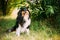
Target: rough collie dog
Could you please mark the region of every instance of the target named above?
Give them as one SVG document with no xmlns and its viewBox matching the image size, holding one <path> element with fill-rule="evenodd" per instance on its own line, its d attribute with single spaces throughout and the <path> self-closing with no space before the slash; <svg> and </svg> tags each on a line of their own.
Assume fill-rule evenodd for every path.
<svg viewBox="0 0 60 40">
<path fill-rule="evenodd" d="M 20 36 L 20 33 L 24 32 L 28 33 L 26 34 L 29 35 L 29 29 L 31 21 L 30 17 L 30 13 L 27 7 L 21 7 L 18 13 L 18 15 L 16 19 L 16 23 L 15 26 L 10 29 L 8 29 L 8 32 L 11 32 L 16 31 L 16 35 L 19 36 Z"/>
</svg>

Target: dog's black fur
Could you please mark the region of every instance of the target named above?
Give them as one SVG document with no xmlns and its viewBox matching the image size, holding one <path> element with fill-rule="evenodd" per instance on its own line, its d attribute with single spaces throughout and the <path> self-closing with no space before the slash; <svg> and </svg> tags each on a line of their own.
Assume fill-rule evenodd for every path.
<svg viewBox="0 0 60 40">
<path fill-rule="evenodd" d="M 22 11 L 28 11 L 29 12 L 29 16 L 28 20 L 30 17 L 30 13 L 27 7 L 21 7 L 18 13 L 18 15 L 16 19 L 16 23 L 15 26 L 10 29 L 7 30 L 7 32 L 12 32 L 17 30 L 15 29 L 19 27 L 19 23 L 23 28 L 23 24 L 25 23 L 25 20 L 24 20 L 22 15 Z M 29 28 L 31 26 L 29 25 L 27 28 Z"/>
</svg>

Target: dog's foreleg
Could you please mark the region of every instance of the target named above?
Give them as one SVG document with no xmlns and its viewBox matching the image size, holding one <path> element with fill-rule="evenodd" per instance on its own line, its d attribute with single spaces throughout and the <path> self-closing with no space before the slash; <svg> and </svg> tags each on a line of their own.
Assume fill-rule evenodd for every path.
<svg viewBox="0 0 60 40">
<path fill-rule="evenodd" d="M 26 29 L 26 34 L 29 35 L 30 33 L 29 29 L 30 28 Z"/>
<path fill-rule="evenodd" d="M 19 36 L 20 36 L 21 30 L 21 25 L 19 25 L 19 26 L 16 30 L 16 35 Z"/>
</svg>

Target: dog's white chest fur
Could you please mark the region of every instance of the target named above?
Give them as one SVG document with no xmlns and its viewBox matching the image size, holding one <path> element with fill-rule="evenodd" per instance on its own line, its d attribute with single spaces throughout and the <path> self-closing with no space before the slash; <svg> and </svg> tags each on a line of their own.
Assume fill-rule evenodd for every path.
<svg viewBox="0 0 60 40">
<path fill-rule="evenodd" d="M 29 29 L 26 28 L 30 25 L 31 21 L 31 19 L 27 19 L 28 16 L 24 16 L 27 17 L 23 19 L 26 21 L 23 25 L 23 27 L 21 27 L 20 23 L 19 26 L 16 30 L 16 33 L 19 37 L 20 35 L 20 33 L 23 32 L 27 32 L 28 35 L 29 33 Z"/>
<path fill-rule="evenodd" d="M 30 24 L 31 20 L 32 19 L 28 19 L 23 25 L 23 27 L 21 27 L 21 32 L 24 32 Z"/>
</svg>

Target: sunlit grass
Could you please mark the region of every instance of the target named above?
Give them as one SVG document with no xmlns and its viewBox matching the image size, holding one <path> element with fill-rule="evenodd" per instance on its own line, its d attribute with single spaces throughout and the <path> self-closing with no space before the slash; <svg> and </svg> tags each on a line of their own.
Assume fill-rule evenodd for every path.
<svg viewBox="0 0 60 40">
<path fill-rule="evenodd" d="M 15 19 L 8 18 L 2 17 L 0 19 L 0 40 L 60 40 L 60 35 L 56 33 L 56 31 L 51 29 L 50 27 L 46 25 L 46 22 L 42 21 L 44 22 L 40 21 L 33 21 L 31 22 L 30 31 L 30 35 L 29 36 L 24 33 L 19 36 L 20 37 L 16 36 L 15 32 L 9 33 L 5 33 L 6 30 L 14 26 L 15 24 Z M 6 17 L 8 17 L 7 15 Z"/>
<path fill-rule="evenodd" d="M 3 37 L 1 40 L 50 40 L 52 38 L 50 38 L 43 33 L 44 32 L 39 32 L 31 31 L 30 35 L 28 36 L 25 34 L 21 34 L 20 37 L 16 36 L 15 33 L 11 33 L 4 36 Z"/>
</svg>

